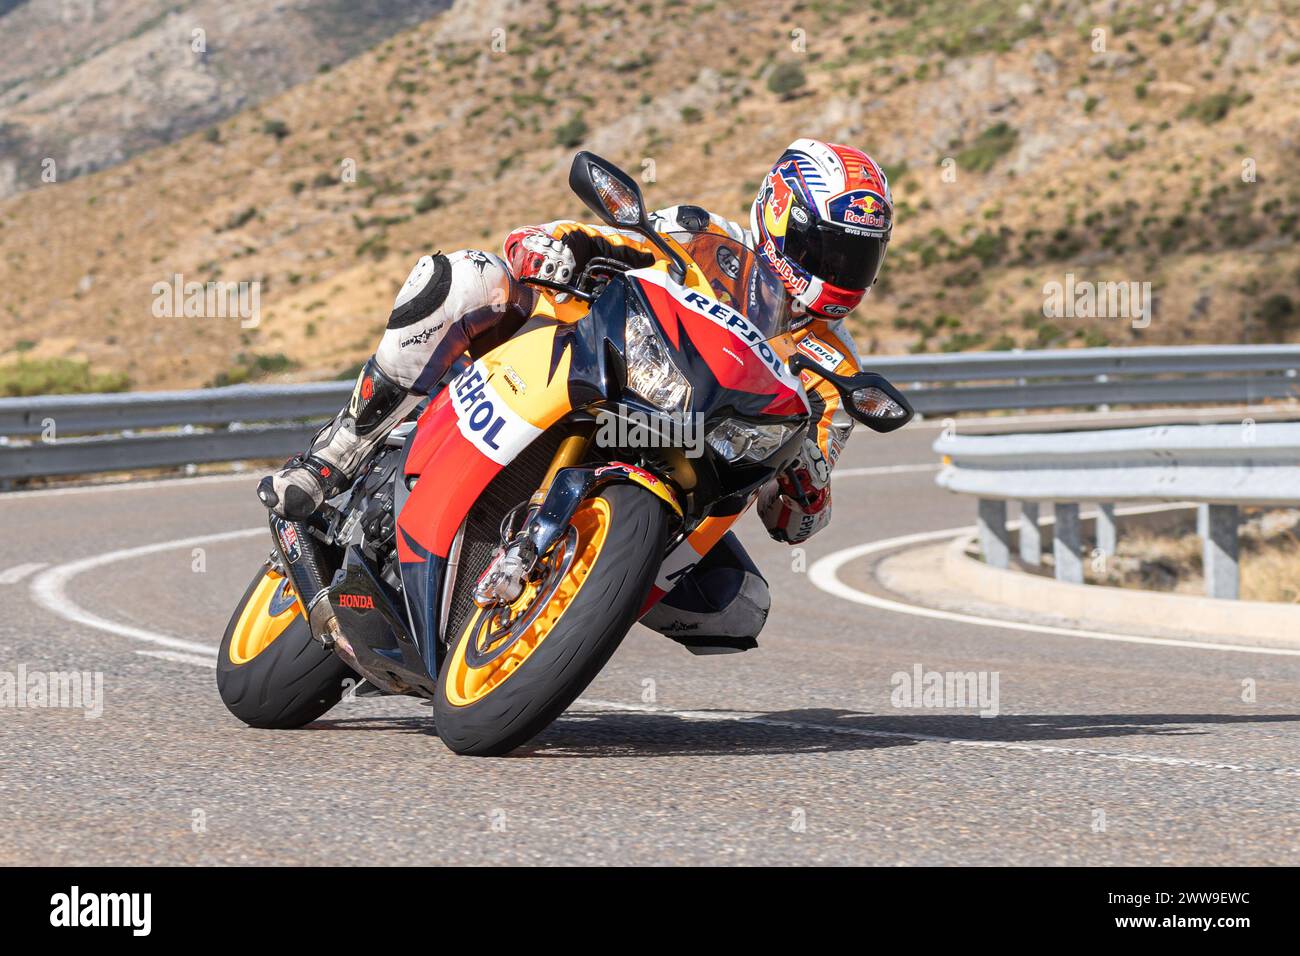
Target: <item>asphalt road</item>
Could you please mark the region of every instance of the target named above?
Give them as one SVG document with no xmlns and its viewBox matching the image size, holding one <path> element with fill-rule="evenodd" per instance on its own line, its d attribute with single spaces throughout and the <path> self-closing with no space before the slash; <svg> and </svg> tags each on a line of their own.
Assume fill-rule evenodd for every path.
<svg viewBox="0 0 1300 956">
<path fill-rule="evenodd" d="M 580 702 L 529 747 L 504 760 L 456 758 L 437 741 L 428 707 L 409 699 L 347 701 L 309 729 L 276 733 L 245 728 L 226 712 L 216 693 L 209 651 L 270 542 L 259 533 L 186 543 L 188 539 L 256 528 L 264 521 L 251 476 L 118 488 L 0 496 L 0 525 L 9 548 L 0 560 L 0 672 L 102 672 L 104 711 L 95 719 L 71 709 L 0 706 L 0 864 L 230 863 L 1009 864 L 1275 864 L 1300 862 L 1300 657 L 1083 639 L 933 619 L 856 604 L 817 589 L 806 568 L 854 544 L 971 524 L 974 503 L 935 489 L 931 468 L 934 427 L 921 424 L 892 437 L 855 433 L 835 482 L 835 522 L 809 544 L 802 564 L 747 517 L 741 534 L 772 584 L 775 605 L 757 651 L 700 659 L 638 626 Z M 997 673 L 998 716 L 982 718 L 974 707 L 895 707 L 893 674 L 925 670 Z M 870 589 L 869 565 L 857 561 L 841 577 Z"/>
</svg>

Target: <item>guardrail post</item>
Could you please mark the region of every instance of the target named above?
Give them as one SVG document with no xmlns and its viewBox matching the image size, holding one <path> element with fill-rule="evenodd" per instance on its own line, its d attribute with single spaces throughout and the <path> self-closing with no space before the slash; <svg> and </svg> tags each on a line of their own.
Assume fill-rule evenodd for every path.
<svg viewBox="0 0 1300 956">
<path fill-rule="evenodd" d="M 1022 563 L 1032 566 L 1039 566 L 1041 562 L 1042 541 L 1041 530 L 1038 525 L 1039 515 L 1039 502 L 1026 500 L 1021 502 L 1021 519 L 1019 531 L 1019 555 Z"/>
<path fill-rule="evenodd" d="M 1055 562 L 1055 576 L 1057 580 L 1070 583 L 1083 583 L 1082 548 L 1078 504 L 1058 502 L 1054 505 L 1055 525 L 1053 540 L 1053 551 Z"/>
<path fill-rule="evenodd" d="M 1096 548 L 1107 557 L 1113 557 L 1117 550 L 1117 531 L 1114 503 L 1102 503 L 1099 507 L 1096 523 Z"/>
<path fill-rule="evenodd" d="M 999 499 L 980 499 L 978 503 L 978 534 L 981 551 L 987 564 L 997 568 L 1007 568 L 1009 564 L 1009 541 L 1006 525 L 1006 501 Z"/>
<path fill-rule="evenodd" d="M 1239 510 L 1236 505 L 1216 504 L 1201 504 L 1198 510 L 1198 528 L 1203 529 L 1203 561 L 1206 592 L 1209 597 L 1227 599 L 1237 599 L 1239 594 L 1238 540 Z"/>
</svg>

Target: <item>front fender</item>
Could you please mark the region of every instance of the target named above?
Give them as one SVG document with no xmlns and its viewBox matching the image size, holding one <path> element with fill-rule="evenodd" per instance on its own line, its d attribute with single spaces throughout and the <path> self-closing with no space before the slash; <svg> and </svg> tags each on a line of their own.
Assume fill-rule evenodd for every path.
<svg viewBox="0 0 1300 956">
<path fill-rule="evenodd" d="M 538 555 L 546 554 L 563 536 L 581 502 L 607 484 L 624 483 L 639 485 L 660 499 L 680 520 L 684 512 L 672 489 L 651 472 L 631 464 L 614 462 L 596 467 L 569 467 L 557 472 L 545 498 L 524 529 L 532 539 Z"/>
</svg>

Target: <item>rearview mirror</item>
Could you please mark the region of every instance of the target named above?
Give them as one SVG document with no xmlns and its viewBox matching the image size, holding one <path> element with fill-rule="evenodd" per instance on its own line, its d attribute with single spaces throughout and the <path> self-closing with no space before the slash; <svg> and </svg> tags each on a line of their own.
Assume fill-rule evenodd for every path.
<svg viewBox="0 0 1300 956">
<path fill-rule="evenodd" d="M 607 224 L 619 228 L 633 228 L 643 225 L 645 221 L 644 203 L 639 188 L 633 179 L 613 164 L 587 151 L 580 151 L 575 156 L 570 170 L 569 185 L 576 195 Z"/>
<path fill-rule="evenodd" d="M 641 191 L 633 178 L 612 163 L 586 150 L 576 153 L 570 170 L 569 185 L 577 196 L 608 225 L 618 228 L 635 230 L 644 236 L 670 262 L 670 274 L 675 281 L 682 282 L 686 274 L 686 264 L 680 255 L 650 225 Z"/>
<path fill-rule="evenodd" d="M 844 411 L 857 421 L 878 432 L 890 432 L 902 427 L 912 419 L 914 411 L 902 393 L 883 376 L 876 373 L 860 372 L 851 376 L 843 376 L 826 371 L 805 355 L 797 352 L 789 360 L 789 369 L 796 374 L 807 371 L 820 376 L 835 386 L 842 396 Z"/>
</svg>

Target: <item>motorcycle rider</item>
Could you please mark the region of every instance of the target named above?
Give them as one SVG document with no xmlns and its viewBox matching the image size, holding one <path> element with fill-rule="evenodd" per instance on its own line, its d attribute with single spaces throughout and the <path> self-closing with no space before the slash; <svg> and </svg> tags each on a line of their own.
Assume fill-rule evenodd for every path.
<svg viewBox="0 0 1300 956">
<path fill-rule="evenodd" d="M 481 355 L 512 336 L 529 316 L 536 292 L 520 280 L 533 276 L 569 284 L 592 257 L 602 256 L 644 268 L 657 258 L 652 244 L 634 233 L 567 220 L 515 229 L 504 241 L 505 258 L 473 249 L 421 257 L 399 291 L 378 349 L 363 367 L 349 403 L 316 436 L 306 452 L 260 482 L 257 495 L 279 516 L 300 520 L 312 515 L 327 498 L 347 488 L 372 449 L 435 387 L 462 354 Z M 827 370 L 852 375 L 861 363 L 843 320 L 876 282 L 892 231 L 892 200 L 885 173 L 864 151 L 803 137 L 791 143 L 765 177 L 751 208 L 749 229 L 694 205 L 678 205 L 652 213 L 651 224 L 661 233 L 713 231 L 745 243 L 783 284 L 790 299 L 796 347 Z M 771 602 L 766 583 L 732 532 L 727 534 L 641 621 L 700 654 L 752 649 Z M 796 461 L 760 491 L 757 513 L 774 539 L 795 545 L 806 540 L 830 522 L 830 475 L 854 423 L 842 410 L 840 392 L 819 377 L 804 376 L 815 421 Z"/>
</svg>

